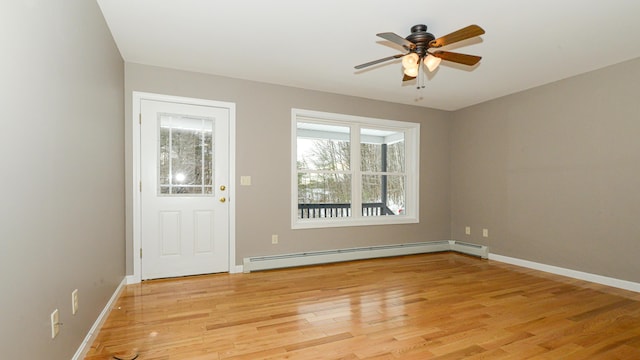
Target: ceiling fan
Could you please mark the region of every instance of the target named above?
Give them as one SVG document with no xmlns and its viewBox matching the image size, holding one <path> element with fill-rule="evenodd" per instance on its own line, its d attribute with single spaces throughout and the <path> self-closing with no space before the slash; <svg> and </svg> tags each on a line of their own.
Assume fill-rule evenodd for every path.
<svg viewBox="0 0 640 360">
<path fill-rule="evenodd" d="M 449 61 L 465 65 L 472 66 L 476 64 L 481 60 L 480 56 L 471 55 L 439 50 L 430 50 L 482 35 L 486 32 L 479 25 L 471 25 L 436 39 L 431 33 L 427 32 L 427 26 L 423 24 L 419 24 L 411 27 L 411 34 L 404 38 L 392 32 L 378 33 L 377 36 L 402 46 L 408 52 L 405 54 L 398 54 L 369 62 L 355 66 L 355 69 L 360 69 L 394 59 L 402 58 L 402 62 L 404 69 L 404 74 L 403 81 L 414 80 L 418 75 L 421 61 L 426 66 L 429 71 L 434 71 L 438 66 L 442 60 Z"/>
</svg>

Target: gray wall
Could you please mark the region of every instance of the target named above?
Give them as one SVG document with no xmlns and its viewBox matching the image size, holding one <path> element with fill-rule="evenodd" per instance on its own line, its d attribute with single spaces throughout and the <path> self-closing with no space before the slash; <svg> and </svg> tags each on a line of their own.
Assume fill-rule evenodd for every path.
<svg viewBox="0 0 640 360">
<path fill-rule="evenodd" d="M 122 60 L 95 1 L 68 0 L 63 3 L 46 0 L 2 1 L 0 5 L 0 42 L 2 49 L 0 60 L 0 98 L 2 115 L 0 137 L 1 170 L 0 187 L 3 191 L 0 207 L 0 280 L 2 291 L 0 298 L 0 357 L 4 359 L 70 359 L 125 274 L 124 251 L 124 151 L 123 107 L 124 69 Z M 55 341 L 50 338 L 49 316 L 55 308 L 59 308 L 62 329 Z M 80 306 L 78 315 L 71 315 L 71 291 L 79 288 Z"/>
<path fill-rule="evenodd" d="M 242 257 L 314 250 L 343 248 L 360 246 L 448 239 L 450 235 L 449 160 L 449 139 L 450 123 L 446 112 L 326 93 L 136 64 L 126 63 L 125 70 L 127 160 L 131 159 L 131 91 L 138 91 L 232 102 L 236 103 L 237 127 L 236 191 L 236 264 L 242 264 Z M 292 107 L 306 109 L 421 123 L 420 224 L 302 230 L 290 230 L 290 132 Z M 132 241 L 131 216 L 127 216 L 127 271 L 132 274 L 131 245 Z M 240 175 L 252 175 L 252 187 L 239 186 Z M 131 192 L 131 165 L 127 164 L 127 194 Z M 271 234 L 279 234 L 279 244 L 271 245 Z M 127 208 L 130 214 L 132 204 L 128 203 Z"/>
<path fill-rule="evenodd" d="M 452 237 L 457 240 L 465 240 L 489 245 L 493 253 L 636 282 L 640 282 L 640 159 L 640 58 L 620 64 L 471 107 L 453 113 L 451 150 Z M 489 239 L 481 236 L 481 228 L 489 228 Z M 471 237 L 464 234 L 465 225 L 473 227 Z"/>
</svg>

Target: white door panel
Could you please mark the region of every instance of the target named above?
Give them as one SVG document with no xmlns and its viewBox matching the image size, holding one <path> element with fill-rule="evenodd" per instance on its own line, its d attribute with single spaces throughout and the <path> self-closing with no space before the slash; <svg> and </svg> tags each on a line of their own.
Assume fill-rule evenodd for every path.
<svg viewBox="0 0 640 360">
<path fill-rule="evenodd" d="M 142 250 L 142 279 L 170 277 L 229 271 L 229 205 L 228 199 L 229 173 L 229 109 L 149 100 L 141 100 L 141 170 L 142 190 L 141 194 Z"/>
</svg>

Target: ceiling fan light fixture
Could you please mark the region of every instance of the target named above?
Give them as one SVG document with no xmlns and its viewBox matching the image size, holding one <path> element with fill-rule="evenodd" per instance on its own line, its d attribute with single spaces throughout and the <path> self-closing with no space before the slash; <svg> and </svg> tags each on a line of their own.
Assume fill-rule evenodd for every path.
<svg viewBox="0 0 640 360">
<path fill-rule="evenodd" d="M 433 55 L 429 54 L 424 60 L 424 64 L 428 69 L 432 73 L 439 65 L 442 59 Z"/>
<path fill-rule="evenodd" d="M 394 55 L 355 66 L 357 70 L 391 60 L 402 58 L 403 71 L 404 73 L 403 81 L 413 80 L 419 75 L 421 63 L 431 72 L 435 71 L 443 60 L 469 66 L 474 66 L 481 60 L 481 56 L 469 55 L 443 50 L 431 52 L 428 49 L 435 48 L 439 48 L 479 36 L 485 33 L 484 29 L 477 25 L 470 25 L 438 38 L 427 31 L 427 26 L 423 24 L 419 24 L 411 27 L 411 33 L 406 38 L 391 32 L 378 33 L 377 36 L 402 47 L 407 51 L 407 53 Z M 424 88 L 424 84 L 419 84 L 419 88 Z M 426 70 L 423 70 L 423 75 Z"/>
<path fill-rule="evenodd" d="M 402 58 L 402 64 L 405 69 L 408 69 L 416 67 L 419 61 L 419 57 L 418 54 L 414 53 L 409 53 Z"/>
</svg>

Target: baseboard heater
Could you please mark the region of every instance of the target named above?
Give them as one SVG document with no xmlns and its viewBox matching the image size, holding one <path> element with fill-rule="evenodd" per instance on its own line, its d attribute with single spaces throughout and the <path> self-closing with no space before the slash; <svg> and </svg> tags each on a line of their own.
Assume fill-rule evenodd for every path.
<svg viewBox="0 0 640 360">
<path fill-rule="evenodd" d="M 488 258 L 488 247 L 486 246 L 454 241 L 434 241 L 432 242 L 426 242 L 354 248 L 286 254 L 280 255 L 249 257 L 243 259 L 243 271 L 246 273 L 253 271 L 311 265 L 356 260 L 427 253 L 451 251 L 477 256 L 485 259 Z"/>
</svg>

